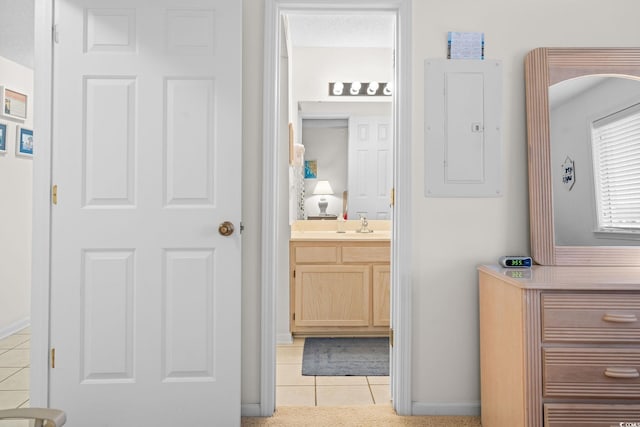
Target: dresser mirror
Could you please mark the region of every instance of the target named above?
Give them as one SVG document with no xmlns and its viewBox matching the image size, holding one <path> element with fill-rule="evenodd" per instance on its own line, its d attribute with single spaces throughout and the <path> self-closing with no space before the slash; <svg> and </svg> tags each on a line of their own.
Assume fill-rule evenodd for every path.
<svg viewBox="0 0 640 427">
<path fill-rule="evenodd" d="M 640 265 L 640 184 L 640 138 L 630 143 L 631 151 L 623 150 L 612 158 L 607 154 L 618 145 L 618 138 L 633 138 L 625 134 L 627 124 L 638 117 L 636 126 L 640 127 L 640 48 L 539 48 L 530 52 L 525 59 L 527 126 L 529 153 L 529 177 L 531 244 L 531 254 L 536 263 L 544 265 Z M 621 168 L 619 158 L 632 160 Z M 612 187 L 608 182 L 624 182 Z"/>
</svg>

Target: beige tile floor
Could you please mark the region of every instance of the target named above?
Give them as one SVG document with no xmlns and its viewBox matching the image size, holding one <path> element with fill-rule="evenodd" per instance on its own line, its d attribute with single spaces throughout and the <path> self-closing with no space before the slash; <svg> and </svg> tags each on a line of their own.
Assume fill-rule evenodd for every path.
<svg viewBox="0 0 640 427">
<path fill-rule="evenodd" d="M 390 394 L 389 377 L 371 376 L 367 377 L 363 376 L 330 377 L 324 376 L 305 376 L 301 374 L 304 338 L 296 338 L 292 344 L 278 345 L 276 356 L 276 406 L 322 406 L 365 405 L 390 405 Z"/>
<path fill-rule="evenodd" d="M 26 328 L 13 335 L 0 340 L 0 409 L 8 409 L 24 407 L 29 407 L 29 390 L 30 356 L 29 352 L 30 346 L 30 328 Z M 29 425 L 28 421 L 4 421 L 0 420 L 0 427 L 20 427 Z"/>
</svg>

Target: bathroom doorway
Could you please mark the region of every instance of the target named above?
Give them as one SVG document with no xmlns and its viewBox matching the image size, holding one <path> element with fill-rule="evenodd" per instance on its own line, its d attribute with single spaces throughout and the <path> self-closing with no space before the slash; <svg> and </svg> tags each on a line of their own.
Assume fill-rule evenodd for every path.
<svg viewBox="0 0 640 427">
<path fill-rule="evenodd" d="M 374 31 L 383 32 L 375 19 L 388 19 L 392 28 L 387 39 L 389 77 L 385 79 L 393 87 L 399 84 L 401 89 L 393 94 L 391 105 L 393 129 L 393 186 L 397 195 L 399 191 L 408 191 L 410 179 L 408 175 L 409 155 L 406 145 L 399 150 L 398 141 L 409 136 L 410 126 L 398 127 L 398 123 L 409 125 L 408 75 L 409 69 L 407 57 L 409 51 L 406 33 L 409 29 L 408 1 L 379 1 L 365 6 L 360 2 L 343 2 L 339 4 L 313 3 L 288 7 L 286 1 L 267 2 L 267 17 L 265 33 L 268 38 L 274 37 L 271 51 L 268 46 L 265 55 L 266 69 L 265 86 L 265 141 L 270 141 L 265 146 L 264 194 L 280 194 L 275 201 L 263 201 L 266 228 L 263 232 L 263 276 L 266 284 L 263 295 L 263 333 L 261 415 L 270 415 L 275 407 L 275 344 L 286 342 L 287 336 L 283 334 L 281 312 L 288 321 L 288 295 L 282 298 L 280 286 L 288 287 L 289 275 L 288 254 L 289 218 L 283 193 L 288 194 L 287 161 L 282 162 L 284 129 L 290 122 L 288 137 L 297 143 L 296 133 L 301 131 L 300 109 L 310 105 L 316 111 L 341 102 L 343 111 L 353 99 L 326 98 L 330 82 L 326 76 L 331 70 L 324 69 L 325 76 L 317 82 L 307 81 L 307 86 L 316 85 L 321 92 L 320 99 L 299 98 L 300 89 L 288 87 L 288 81 L 296 59 L 283 54 L 289 46 L 295 48 L 295 41 L 287 40 L 291 35 L 288 23 L 302 17 L 311 28 L 314 18 L 323 18 L 325 28 L 344 44 L 354 43 L 344 31 L 359 35 L 367 32 L 353 23 L 355 18 L 364 26 L 368 20 Z M 406 230 L 397 220 L 409 216 L 408 197 L 402 205 L 396 204 L 392 209 L 393 229 L 392 256 L 395 272 L 391 274 L 393 302 L 392 314 L 396 337 L 392 355 L 390 385 L 376 384 L 387 388 L 395 409 L 402 414 L 410 414 L 410 308 L 406 279 L 400 273 L 411 260 L 397 257 L 401 253 L 407 254 L 410 237 Z M 360 53 L 366 52 L 366 46 L 349 46 Z M 295 340 L 291 347 L 299 347 L 300 354 L 303 340 Z M 336 17 L 336 22 L 327 25 L 326 20 L 329 15 Z M 365 79 L 352 72 L 351 82 Z M 393 206 L 392 191 L 390 187 L 388 202 Z M 321 66 L 330 68 L 331 61 L 324 61 Z M 274 111 L 268 111 L 267 105 L 277 106 Z M 323 33 L 316 28 L 313 34 Z"/>
</svg>

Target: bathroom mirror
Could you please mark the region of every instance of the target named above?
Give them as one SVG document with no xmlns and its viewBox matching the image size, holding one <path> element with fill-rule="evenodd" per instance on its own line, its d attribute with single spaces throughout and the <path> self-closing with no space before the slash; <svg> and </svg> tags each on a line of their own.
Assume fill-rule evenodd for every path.
<svg viewBox="0 0 640 427">
<path fill-rule="evenodd" d="M 597 223 L 597 209 L 601 198 L 595 188 L 603 169 L 596 165 L 599 154 L 593 150 L 591 130 L 611 121 L 616 112 L 633 110 L 640 101 L 638 85 L 640 77 L 640 48 L 539 48 L 530 52 L 525 59 L 527 126 L 529 157 L 529 192 L 531 236 L 531 255 L 539 265 L 599 265 L 640 266 L 640 238 L 633 228 L 621 233 L 614 233 Z M 582 134 L 567 131 L 569 121 L 566 116 L 558 117 L 556 103 L 571 97 L 579 97 L 578 90 L 582 95 L 585 91 L 606 92 L 607 105 L 601 102 L 578 119 Z M 588 197 L 578 198 L 580 192 L 588 193 Z M 578 108 L 568 109 L 575 113 Z M 616 91 L 621 95 L 614 97 Z"/>
<path fill-rule="evenodd" d="M 304 159 L 315 162 L 315 176 L 307 177 L 303 180 L 304 194 L 304 217 L 318 219 L 319 208 L 318 203 L 321 197 L 325 197 L 328 203 L 326 212 L 334 217 L 341 216 L 346 210 L 348 219 L 358 219 L 361 214 L 370 219 L 390 219 L 389 194 L 392 184 L 392 107 L 391 102 L 300 102 L 298 108 L 300 120 L 301 137 L 300 141 L 304 147 Z M 318 196 L 314 194 L 318 181 L 329 181 L 334 194 L 326 196 Z M 296 205 L 301 203 L 299 199 Z"/>
</svg>

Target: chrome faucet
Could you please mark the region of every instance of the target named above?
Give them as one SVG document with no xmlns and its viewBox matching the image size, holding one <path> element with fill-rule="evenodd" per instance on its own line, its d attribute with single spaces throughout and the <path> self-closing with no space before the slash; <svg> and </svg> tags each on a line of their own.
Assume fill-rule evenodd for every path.
<svg viewBox="0 0 640 427">
<path fill-rule="evenodd" d="M 363 233 L 369 233 L 373 231 L 373 230 L 368 229 L 368 221 L 366 217 L 366 216 L 361 214 L 360 216 L 360 220 L 361 224 L 360 223 L 360 228 L 358 231 L 358 232 Z"/>
</svg>

